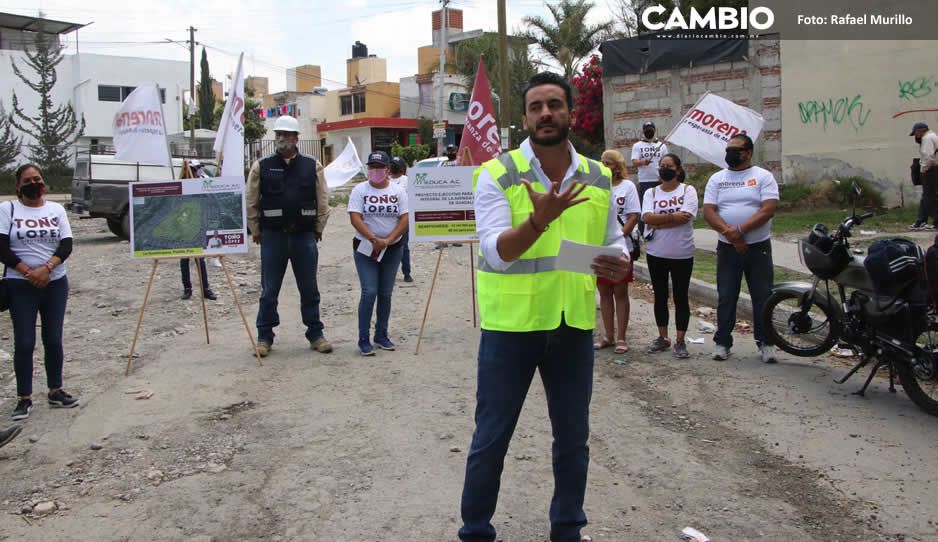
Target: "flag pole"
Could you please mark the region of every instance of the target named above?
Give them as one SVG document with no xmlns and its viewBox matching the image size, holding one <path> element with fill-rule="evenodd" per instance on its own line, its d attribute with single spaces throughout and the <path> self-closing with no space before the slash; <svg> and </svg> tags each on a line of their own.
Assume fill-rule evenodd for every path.
<svg viewBox="0 0 938 542">
<path fill-rule="evenodd" d="M 161 116 L 164 132 L 164 138 L 166 142 L 166 146 L 169 162 L 169 167 L 173 180 L 175 180 L 175 174 L 172 159 L 172 154 L 170 148 L 168 137 L 168 127 L 164 111 L 162 98 L 160 94 L 158 81 L 153 84 L 155 84 L 158 100 L 159 98 Z"/>
</svg>

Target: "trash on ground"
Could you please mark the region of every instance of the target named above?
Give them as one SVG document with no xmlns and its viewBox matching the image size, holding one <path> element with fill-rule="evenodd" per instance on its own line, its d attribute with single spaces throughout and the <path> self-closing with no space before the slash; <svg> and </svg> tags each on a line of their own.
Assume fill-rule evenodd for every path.
<svg viewBox="0 0 938 542">
<path fill-rule="evenodd" d="M 681 533 L 681 539 L 690 541 L 695 542 L 710 542 L 710 539 L 705 535 L 699 531 L 693 528 L 689 527 L 685 527 Z"/>
<path fill-rule="evenodd" d="M 709 322 L 703 321 L 698 320 L 697 325 L 697 331 L 705 333 L 711 333 L 715 331 L 715 326 Z"/>
<path fill-rule="evenodd" d="M 843 347 L 836 345 L 831 349 L 830 353 L 836 357 L 847 358 L 853 357 L 857 354 L 851 348 Z"/>
<path fill-rule="evenodd" d="M 695 344 L 702 344 L 706 343 L 704 338 L 699 338 L 687 337 L 686 339 L 688 343 Z"/>
<path fill-rule="evenodd" d="M 862 230 L 862 229 L 859 231 L 860 235 L 867 236 L 873 236 L 878 234 L 878 232 L 877 231 L 869 230 Z"/>
<path fill-rule="evenodd" d="M 625 365 L 625 363 L 626 363 L 624 359 L 615 359 L 611 362 L 617 365 Z"/>
</svg>

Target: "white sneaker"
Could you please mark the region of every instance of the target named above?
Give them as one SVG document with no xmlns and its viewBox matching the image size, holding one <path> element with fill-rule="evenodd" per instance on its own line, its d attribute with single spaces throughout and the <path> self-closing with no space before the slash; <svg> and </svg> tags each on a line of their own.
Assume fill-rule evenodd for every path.
<svg viewBox="0 0 938 542">
<path fill-rule="evenodd" d="M 759 347 L 761 354 L 762 361 L 767 364 L 773 364 L 777 362 L 775 355 L 775 351 L 774 346 L 770 345 L 763 345 Z"/>
<path fill-rule="evenodd" d="M 711 359 L 718 361 L 723 361 L 727 360 L 730 355 L 730 348 L 720 345 L 716 345 Z"/>
</svg>

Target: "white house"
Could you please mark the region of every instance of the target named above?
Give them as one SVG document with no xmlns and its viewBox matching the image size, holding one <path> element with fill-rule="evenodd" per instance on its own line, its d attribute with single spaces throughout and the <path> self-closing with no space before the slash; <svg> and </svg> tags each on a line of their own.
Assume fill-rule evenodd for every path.
<svg viewBox="0 0 938 542">
<path fill-rule="evenodd" d="M 52 93 L 53 106 L 71 103 L 78 117 L 84 117 L 86 124 L 84 135 L 78 142 L 78 146 L 110 145 L 112 141 L 112 121 L 123 100 L 137 85 L 158 83 L 164 98 L 164 112 L 168 133 L 182 131 L 182 114 L 183 90 L 189 87 L 189 63 L 181 61 L 90 54 L 82 53 L 66 55 L 56 69 L 57 81 Z M 32 43 L 40 20 L 32 17 L 0 13 L 0 101 L 8 113 L 12 110 L 12 97 L 15 92 L 20 107 L 33 116 L 39 107 L 39 95 L 14 74 L 11 61 L 15 62 L 24 75 L 31 76 L 35 74 L 26 63 L 25 45 Z M 81 28 L 81 24 L 42 20 L 46 32 L 57 36 Z M 32 140 L 32 134 L 22 134 L 25 143 Z"/>
</svg>

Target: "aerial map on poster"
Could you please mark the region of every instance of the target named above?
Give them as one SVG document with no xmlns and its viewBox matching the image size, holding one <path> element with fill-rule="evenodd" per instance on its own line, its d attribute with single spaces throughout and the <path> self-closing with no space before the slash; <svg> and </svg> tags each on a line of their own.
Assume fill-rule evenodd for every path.
<svg viewBox="0 0 938 542">
<path fill-rule="evenodd" d="M 244 201 L 244 181 L 239 177 L 219 177 L 130 184 L 131 253 L 133 257 L 207 256 L 247 252 L 246 217 Z"/>
</svg>

